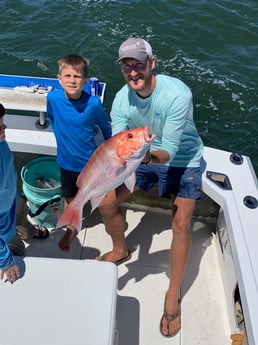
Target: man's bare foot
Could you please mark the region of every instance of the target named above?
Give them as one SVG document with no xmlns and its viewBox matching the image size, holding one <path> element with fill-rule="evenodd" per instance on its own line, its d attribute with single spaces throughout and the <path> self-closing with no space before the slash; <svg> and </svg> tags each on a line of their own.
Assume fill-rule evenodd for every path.
<svg viewBox="0 0 258 345">
<path fill-rule="evenodd" d="M 169 294 L 166 294 L 164 305 L 164 312 L 161 319 L 160 324 L 160 330 L 161 334 L 165 337 L 172 337 L 176 335 L 180 329 L 181 327 L 181 309 L 180 302 L 178 298 L 176 299 L 169 296 Z"/>
<path fill-rule="evenodd" d="M 62 251 L 68 251 L 70 250 L 70 246 L 73 238 L 75 237 L 77 233 L 76 229 L 72 226 L 68 225 L 65 233 L 59 242 L 59 246 Z"/>
</svg>

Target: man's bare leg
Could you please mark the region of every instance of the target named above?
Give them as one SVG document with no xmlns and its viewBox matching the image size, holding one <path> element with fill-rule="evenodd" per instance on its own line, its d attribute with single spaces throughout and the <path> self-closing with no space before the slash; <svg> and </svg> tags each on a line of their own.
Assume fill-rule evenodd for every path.
<svg viewBox="0 0 258 345">
<path fill-rule="evenodd" d="M 128 251 L 124 233 L 126 226 L 126 222 L 125 217 L 119 205 L 128 197 L 130 193 L 125 186 L 126 185 L 122 185 L 115 190 L 108 193 L 101 203 L 99 207 L 100 212 L 107 231 L 110 235 L 112 240 L 113 246 L 112 250 L 104 255 L 104 260 L 107 261 L 115 262 L 127 256 L 128 255 Z M 103 260 L 103 256 L 99 256 L 95 258 L 98 260 Z"/>
<path fill-rule="evenodd" d="M 180 289 L 184 275 L 191 247 L 191 239 L 190 230 L 191 220 L 196 201 L 193 199 L 186 199 L 177 197 L 174 202 L 174 216 L 172 221 L 173 237 L 171 247 L 171 259 L 170 263 L 171 267 L 170 280 L 169 287 L 166 295 L 164 308 L 167 314 L 174 315 L 178 312 L 179 304 Z M 161 325 L 161 331 L 163 335 L 167 336 L 176 334 L 182 325 L 180 323 L 181 319 L 179 314 L 173 321 L 169 321 L 164 317 L 162 318 Z"/>
</svg>

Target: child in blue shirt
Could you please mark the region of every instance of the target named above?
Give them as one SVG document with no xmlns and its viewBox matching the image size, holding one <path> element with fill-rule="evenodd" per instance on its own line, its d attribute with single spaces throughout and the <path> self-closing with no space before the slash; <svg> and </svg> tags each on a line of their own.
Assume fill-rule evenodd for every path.
<svg viewBox="0 0 258 345">
<path fill-rule="evenodd" d="M 47 99 L 47 115 L 51 126 L 54 132 L 57 144 L 57 162 L 60 167 L 62 195 L 65 199 L 65 206 L 75 197 L 78 189 L 76 183 L 78 176 L 96 148 L 94 136 L 96 125 L 99 127 L 105 140 L 111 137 L 111 129 L 110 120 L 103 107 L 99 97 L 90 95 L 84 88 L 87 82 L 89 61 L 80 55 L 73 54 L 66 56 L 58 61 L 59 70 L 57 77 L 63 89 L 55 90 L 49 93 Z M 66 233 L 59 243 L 61 250 L 69 250 L 69 245 L 71 238 L 75 235 L 76 230 L 68 225 Z"/>
</svg>

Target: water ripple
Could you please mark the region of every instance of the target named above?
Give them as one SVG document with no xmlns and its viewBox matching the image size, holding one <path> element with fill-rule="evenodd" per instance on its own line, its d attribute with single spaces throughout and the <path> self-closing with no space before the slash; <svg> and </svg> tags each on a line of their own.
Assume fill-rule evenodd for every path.
<svg viewBox="0 0 258 345">
<path fill-rule="evenodd" d="M 252 157 L 255 168 L 258 173 L 258 159 L 257 152 L 258 132 L 257 128 L 258 102 L 257 86 L 258 82 L 258 24 L 257 19 L 258 1 L 222 0 L 215 2 L 205 0 L 194 2 L 190 0 L 161 0 L 157 1 L 141 0 L 60 0 L 52 1 L 46 0 L 30 1 L 2 0 L 0 16 L 0 55 L 2 69 L 1 73 L 31 75 L 55 77 L 57 70 L 57 60 L 62 56 L 69 53 L 78 53 L 89 58 L 91 62 L 90 73 L 108 82 L 105 106 L 108 112 L 116 91 L 120 88 L 124 81 L 116 61 L 118 47 L 123 40 L 131 36 L 140 36 L 150 40 L 158 60 L 157 72 L 179 77 L 191 87 L 194 98 L 196 123 L 206 145 L 237 151 Z"/>
</svg>

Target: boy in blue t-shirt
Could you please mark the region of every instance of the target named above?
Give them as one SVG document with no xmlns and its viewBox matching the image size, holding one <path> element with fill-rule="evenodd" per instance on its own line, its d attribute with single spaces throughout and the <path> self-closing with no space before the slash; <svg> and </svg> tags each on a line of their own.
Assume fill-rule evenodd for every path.
<svg viewBox="0 0 258 345">
<path fill-rule="evenodd" d="M 111 137 L 111 129 L 110 120 L 103 107 L 99 97 L 91 95 L 84 90 L 88 77 L 88 69 L 89 61 L 80 55 L 72 54 L 64 57 L 58 61 L 59 70 L 57 76 L 62 89 L 55 90 L 49 93 L 47 99 L 47 115 L 51 126 L 54 132 L 57 144 L 57 162 L 60 167 L 62 196 L 65 198 L 65 205 L 72 201 L 76 194 L 78 189 L 76 182 L 78 176 L 95 150 L 96 146 L 94 135 L 97 124 L 105 140 Z M 65 234 L 59 243 L 61 250 L 69 250 L 70 244 L 73 237 L 76 233 L 76 229 L 69 225 L 68 226 Z"/>
</svg>

